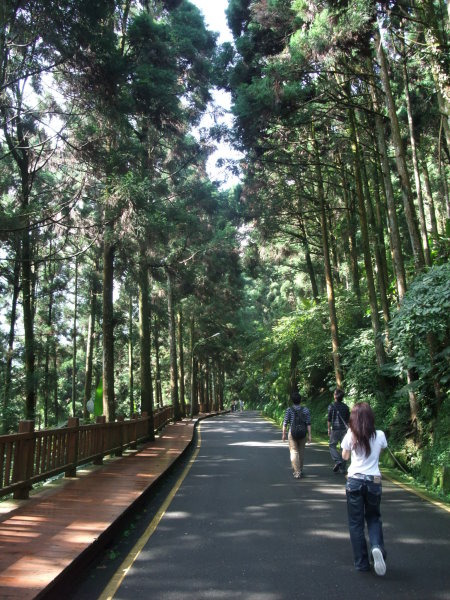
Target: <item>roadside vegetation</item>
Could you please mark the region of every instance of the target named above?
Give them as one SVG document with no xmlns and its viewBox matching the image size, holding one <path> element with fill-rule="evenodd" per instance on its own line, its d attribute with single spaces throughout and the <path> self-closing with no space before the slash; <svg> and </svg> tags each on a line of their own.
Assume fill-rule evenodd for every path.
<svg viewBox="0 0 450 600">
<path fill-rule="evenodd" d="M 450 488 L 450 86 L 449 17 L 447 3 L 437 0 L 394 1 L 230 0 L 226 16 L 235 42 L 218 45 L 216 33 L 207 30 L 201 13 L 189 0 L 17 2 L 6 0 L 1 9 L 0 54 L 0 429 L 3 434 L 16 431 L 20 420 L 34 421 L 36 428 L 64 426 L 70 415 L 91 423 L 102 414 L 109 420 L 157 409 L 172 403 L 176 419 L 226 405 L 239 397 L 279 422 L 292 389 L 298 387 L 312 411 L 314 437 L 324 436 L 326 407 L 336 386 L 345 389 L 347 402 L 369 401 L 397 459 L 411 476 L 448 495 Z M 222 139 L 242 153 L 242 161 L 221 157 L 220 164 L 241 179 L 232 189 L 207 174 L 208 158 Z M 231 94 L 233 123 L 225 126 L 211 102 L 214 88 Z M 213 112 L 213 127 L 203 127 L 202 116 Z"/>
</svg>

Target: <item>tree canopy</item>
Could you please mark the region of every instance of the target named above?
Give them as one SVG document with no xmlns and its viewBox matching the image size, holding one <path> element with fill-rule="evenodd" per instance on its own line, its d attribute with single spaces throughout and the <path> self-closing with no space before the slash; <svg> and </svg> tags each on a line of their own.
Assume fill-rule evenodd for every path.
<svg viewBox="0 0 450 600">
<path fill-rule="evenodd" d="M 176 418 L 229 404 L 237 395 L 275 417 L 283 411 L 292 388 L 300 389 L 320 416 L 334 386 L 344 387 L 350 403 L 370 399 L 378 418 L 412 470 L 431 463 L 438 471 L 448 459 L 449 352 L 450 158 L 449 16 L 446 3 L 433 0 L 408 2 L 272 0 L 229 0 L 227 18 L 235 43 L 220 46 L 195 4 L 186 0 L 134 2 L 67 0 L 60 2 L 4 2 L 0 11 L 0 132 L 0 285 L 1 293 L 0 415 L 3 434 L 16 430 L 19 419 L 35 419 L 42 428 L 62 424 L 71 415 L 89 420 L 102 413 L 110 420 L 173 403 Z M 239 184 L 228 188 L 208 175 L 207 163 L 217 141 L 225 137 L 241 154 Z M 210 110 L 214 88 L 231 94 L 233 124 L 204 127 L 202 117 Z"/>
</svg>

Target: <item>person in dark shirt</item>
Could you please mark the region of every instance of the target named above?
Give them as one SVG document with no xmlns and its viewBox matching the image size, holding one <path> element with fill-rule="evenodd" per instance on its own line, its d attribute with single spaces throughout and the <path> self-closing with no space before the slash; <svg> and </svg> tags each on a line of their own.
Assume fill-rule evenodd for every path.
<svg viewBox="0 0 450 600">
<path fill-rule="evenodd" d="M 343 401 L 345 393 L 342 389 L 337 388 L 334 392 L 334 402 L 328 406 L 328 424 L 329 446 L 331 456 L 335 464 L 333 468 L 334 472 L 346 473 L 346 462 L 342 457 L 341 453 L 337 448 L 337 444 L 342 442 L 347 430 L 350 414 L 349 408 Z"/>
<path fill-rule="evenodd" d="M 291 399 L 293 403 L 286 411 L 283 423 L 282 434 L 282 441 L 285 441 L 287 427 L 289 427 L 289 433 L 288 438 L 290 453 L 291 464 L 293 469 L 293 474 L 296 479 L 303 478 L 304 451 L 308 435 L 308 442 L 311 443 L 311 419 L 310 412 L 307 408 L 300 405 L 301 401 L 301 396 L 298 391 L 294 391 L 291 395 Z M 295 411 L 302 411 L 302 415 L 306 426 L 307 434 L 301 439 L 294 439 L 291 433 L 291 428 L 294 422 Z"/>
</svg>

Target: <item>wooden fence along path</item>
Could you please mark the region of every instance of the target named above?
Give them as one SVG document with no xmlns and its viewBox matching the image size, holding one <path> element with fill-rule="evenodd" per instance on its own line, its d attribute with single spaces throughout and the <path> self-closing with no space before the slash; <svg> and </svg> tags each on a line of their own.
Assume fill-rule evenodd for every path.
<svg viewBox="0 0 450 600">
<path fill-rule="evenodd" d="M 101 464 L 104 457 L 112 452 L 119 457 L 126 448 L 136 448 L 137 443 L 149 437 L 149 426 L 150 418 L 145 413 L 127 421 L 121 416 L 114 422 L 106 423 L 105 416 L 97 417 L 97 424 L 79 426 L 79 418 L 69 418 L 67 427 L 34 431 L 34 421 L 22 421 L 19 425 L 19 433 L 10 435 L 0 436 L 0 497 L 13 493 L 15 499 L 27 499 L 33 484 L 46 480 L 63 473 L 68 477 L 75 476 L 77 467 L 90 462 Z M 168 406 L 153 412 L 154 430 L 158 431 L 173 418 L 173 406 Z"/>
<path fill-rule="evenodd" d="M 147 442 L 137 451 L 128 452 L 126 456 L 110 459 L 101 466 L 80 470 L 77 477 L 63 478 L 44 486 L 35 492 L 26 500 L 3 501 L 0 505 L 0 599 L 28 600 L 34 598 L 61 598 L 66 584 L 96 551 L 110 540 L 116 526 L 128 511 L 183 452 L 192 440 L 196 420 L 186 419 L 168 424 L 154 441 Z M 64 442 L 52 442 L 61 448 L 54 455 L 64 454 L 63 445 L 70 445 L 67 437 Z M 50 464 L 49 469 L 61 468 Z M 35 456 L 43 456 L 41 449 Z M 26 435 L 21 440 L 31 440 Z M 203 418 L 214 413 L 197 417 Z"/>
</svg>

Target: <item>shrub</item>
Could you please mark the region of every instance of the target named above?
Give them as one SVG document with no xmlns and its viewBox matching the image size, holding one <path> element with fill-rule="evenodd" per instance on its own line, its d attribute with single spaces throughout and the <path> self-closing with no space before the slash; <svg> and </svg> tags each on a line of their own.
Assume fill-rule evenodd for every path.
<svg viewBox="0 0 450 600">
<path fill-rule="evenodd" d="M 439 396 L 440 390 L 447 389 L 450 379 L 450 262 L 430 269 L 415 280 L 405 296 L 399 309 L 392 319 L 390 333 L 396 365 L 398 372 L 414 369 L 418 377 L 417 387 L 425 399 L 427 399 L 433 416 L 437 416 L 444 395 Z"/>
</svg>

